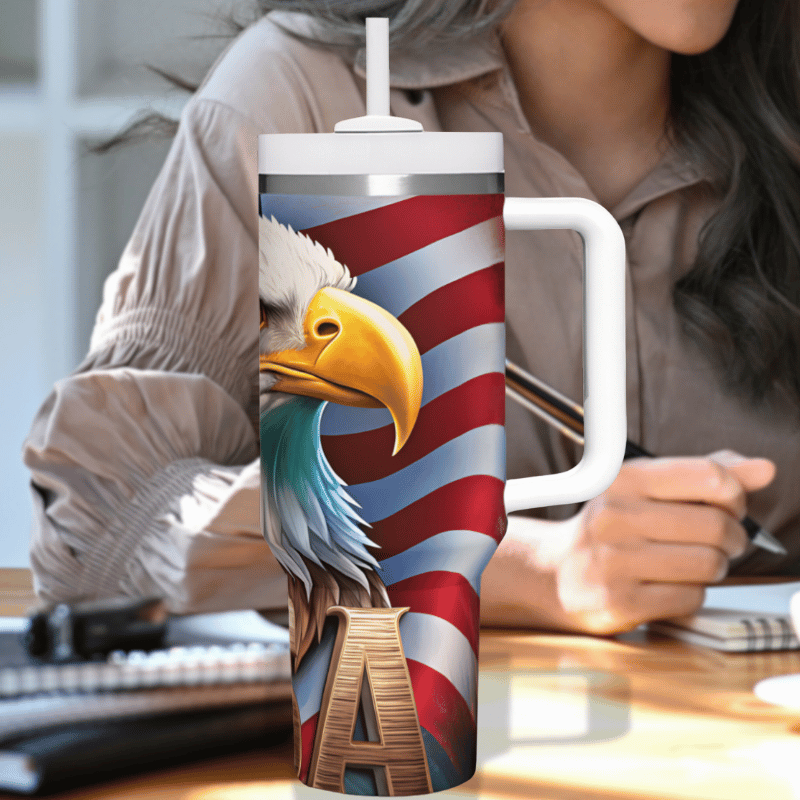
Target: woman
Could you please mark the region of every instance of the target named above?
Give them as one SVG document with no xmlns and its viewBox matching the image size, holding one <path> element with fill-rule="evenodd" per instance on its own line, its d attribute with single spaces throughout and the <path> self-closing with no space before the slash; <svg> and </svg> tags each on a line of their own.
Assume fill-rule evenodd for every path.
<svg viewBox="0 0 800 800">
<path fill-rule="evenodd" d="M 664 458 L 626 462 L 612 488 L 580 509 L 549 509 L 549 521 L 516 515 L 482 579 L 483 622 L 600 633 L 625 631 L 648 619 L 690 613 L 702 602 L 703 588 L 733 569 L 755 573 L 787 570 L 800 556 L 800 493 L 791 490 L 800 466 L 800 308 L 799 53 L 796 41 L 800 12 L 797 0 L 516 0 L 488 9 L 473 0 L 356 3 L 331 0 L 327 20 L 265 16 L 235 41 L 186 107 L 174 145 L 116 272 L 108 279 L 89 354 L 74 375 L 59 383 L 40 411 L 25 448 L 37 505 L 32 561 L 39 593 L 48 600 L 126 593 L 163 594 L 174 611 L 285 605 L 285 578 L 262 538 L 259 522 L 255 376 L 256 136 L 265 132 L 330 131 L 338 120 L 364 114 L 364 81 L 345 47 L 313 47 L 276 24 L 314 39 L 362 29 L 365 15 L 390 15 L 394 34 L 392 113 L 421 120 L 426 130 L 501 130 L 504 135 L 508 195 L 580 195 L 601 201 L 620 221 L 628 244 L 628 435 Z M 580 304 L 582 251 L 574 233 L 509 233 L 506 252 L 508 355 L 569 396 L 582 397 Z M 566 470 L 581 456 L 572 444 L 510 405 L 507 414 L 509 476 Z M 784 561 L 749 547 L 740 520 L 747 506 L 790 550 Z M 305 8 L 313 3 L 273 2 L 262 7 Z"/>
</svg>

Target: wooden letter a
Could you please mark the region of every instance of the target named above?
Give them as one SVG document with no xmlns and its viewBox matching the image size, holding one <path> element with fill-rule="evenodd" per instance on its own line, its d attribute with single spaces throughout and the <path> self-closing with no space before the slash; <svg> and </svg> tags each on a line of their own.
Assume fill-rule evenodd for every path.
<svg viewBox="0 0 800 800">
<path fill-rule="evenodd" d="M 432 793 L 430 777 L 413 694 L 398 627 L 399 618 L 409 608 L 350 608 L 331 606 L 327 613 L 339 616 L 339 625 L 321 705 L 307 782 L 312 787 L 343 793 L 345 766 L 374 769 L 378 794 L 396 796 Z M 362 698 L 370 741 L 353 741 L 353 735 L 360 702 Z"/>
</svg>

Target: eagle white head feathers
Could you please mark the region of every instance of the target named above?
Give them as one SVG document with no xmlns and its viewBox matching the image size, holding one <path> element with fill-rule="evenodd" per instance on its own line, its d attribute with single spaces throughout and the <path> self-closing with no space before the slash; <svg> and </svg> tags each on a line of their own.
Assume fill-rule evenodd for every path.
<svg viewBox="0 0 800 800">
<path fill-rule="evenodd" d="M 330 248 L 326 249 L 309 237 L 277 222 L 274 217 L 259 216 L 259 292 L 261 301 L 268 309 L 270 324 L 261 331 L 260 353 L 268 353 L 291 349 L 298 349 L 304 347 L 303 323 L 310 303 L 315 294 L 324 287 L 331 287 L 351 292 L 356 284 L 347 267 L 336 260 Z"/>
</svg>

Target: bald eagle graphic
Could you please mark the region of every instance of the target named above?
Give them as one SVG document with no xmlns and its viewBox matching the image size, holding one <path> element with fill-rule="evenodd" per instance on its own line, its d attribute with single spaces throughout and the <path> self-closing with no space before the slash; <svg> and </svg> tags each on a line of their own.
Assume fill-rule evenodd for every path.
<svg viewBox="0 0 800 800">
<path fill-rule="evenodd" d="M 259 354 L 263 532 L 271 550 L 289 577 L 289 604 L 293 667 L 295 672 L 315 638 L 319 642 L 329 606 L 390 607 L 385 586 L 375 571 L 380 565 L 366 547 L 376 547 L 360 526 L 369 527 L 357 512 L 358 505 L 328 462 L 321 447 L 320 422 L 327 402 L 369 408 L 387 407 L 395 424 L 395 455 L 407 441 L 418 417 L 422 394 L 422 368 L 419 350 L 404 325 L 380 306 L 351 293 L 357 281 L 327 248 L 271 218 L 259 217 L 259 293 L 261 313 Z"/>
</svg>

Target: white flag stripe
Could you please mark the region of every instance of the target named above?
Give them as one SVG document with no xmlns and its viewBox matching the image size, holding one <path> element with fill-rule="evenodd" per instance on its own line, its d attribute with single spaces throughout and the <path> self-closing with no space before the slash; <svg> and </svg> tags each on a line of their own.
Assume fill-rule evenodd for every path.
<svg viewBox="0 0 800 800">
<path fill-rule="evenodd" d="M 413 612 L 408 612 L 399 619 L 399 626 L 405 657 L 422 663 L 438 672 L 453 684 L 466 702 L 474 720 L 476 715 L 478 661 L 475 654 L 467 638 L 451 623 L 437 616 Z"/>
<path fill-rule="evenodd" d="M 392 204 L 398 200 L 394 197 L 357 197 L 357 205 L 342 201 L 342 197 L 334 195 L 289 195 L 261 194 L 260 199 L 262 212 L 269 218 L 273 214 L 283 225 L 290 225 L 296 232 L 350 217 L 355 214 L 366 212 Z"/>
<path fill-rule="evenodd" d="M 407 578 L 433 571 L 441 570 L 460 574 L 468 580 L 475 592 L 479 595 L 481 575 L 497 547 L 497 542 L 491 537 L 485 534 L 468 530 L 450 530 L 435 535 L 398 554 L 380 561 L 381 568 L 377 574 L 387 587 Z"/>
<path fill-rule="evenodd" d="M 503 425 L 491 424 L 473 429 L 449 441 L 401 470 L 376 481 L 348 486 L 347 492 L 360 504 L 359 515 L 368 523 L 376 522 L 390 516 L 439 488 L 463 478 L 475 475 L 487 475 L 505 481 L 505 433 Z"/>
<path fill-rule="evenodd" d="M 502 237 L 502 221 L 500 217 L 495 217 L 447 237 L 442 238 L 407 255 L 358 276 L 355 293 L 378 304 L 397 317 L 417 302 L 432 292 L 450 283 L 504 260 Z"/>
<path fill-rule="evenodd" d="M 505 327 L 503 323 L 489 323 L 474 327 L 437 345 L 422 356 L 424 382 L 422 402 L 423 406 L 434 399 L 472 379 L 491 372 L 504 373 L 505 367 L 504 347 L 505 339 Z M 343 435 L 364 432 L 393 424 L 391 415 L 386 408 L 374 409 L 358 408 L 328 403 L 323 413 L 321 424 L 321 435 Z"/>
<path fill-rule="evenodd" d="M 334 643 L 336 636 L 336 626 L 326 626 L 319 645 L 315 643 L 303 658 L 298 671 L 292 677 L 293 688 L 297 702 L 300 716 L 301 724 L 305 722 L 320 710 L 322 696 L 330 665 Z"/>
</svg>

